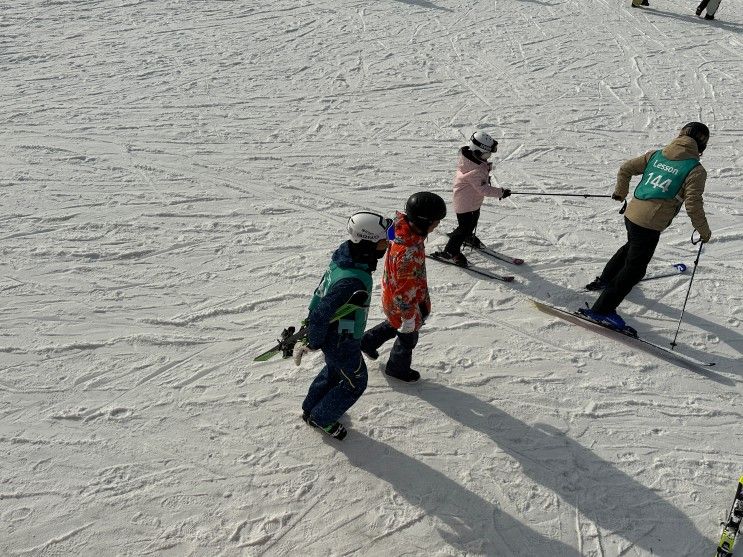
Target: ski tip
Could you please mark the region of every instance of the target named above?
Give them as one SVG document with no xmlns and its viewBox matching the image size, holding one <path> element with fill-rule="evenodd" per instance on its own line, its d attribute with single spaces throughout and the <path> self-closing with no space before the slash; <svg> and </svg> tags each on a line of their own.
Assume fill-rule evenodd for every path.
<svg viewBox="0 0 743 557">
<path fill-rule="evenodd" d="M 514 258 L 512 262 L 513 264 L 518 265 L 522 265 L 524 262 L 524 260 L 519 258 Z"/>
<path fill-rule="evenodd" d="M 502 278 L 504 282 L 513 282 L 515 279 L 515 277 L 513 276 L 503 276 Z"/>
</svg>

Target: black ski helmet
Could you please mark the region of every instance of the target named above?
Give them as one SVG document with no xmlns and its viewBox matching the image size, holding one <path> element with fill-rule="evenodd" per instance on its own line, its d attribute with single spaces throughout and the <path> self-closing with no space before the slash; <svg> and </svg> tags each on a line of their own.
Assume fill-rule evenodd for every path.
<svg viewBox="0 0 743 557">
<path fill-rule="evenodd" d="M 441 220 L 446 216 L 446 205 L 443 199 L 438 195 L 434 193 L 425 191 L 413 194 L 408 199 L 405 206 L 405 212 L 409 221 L 425 234 L 433 222 Z"/>
<path fill-rule="evenodd" d="M 698 147 L 699 153 L 703 153 L 706 148 L 710 135 L 709 128 L 704 124 L 700 122 L 690 122 L 683 126 L 680 132 L 680 136 L 688 136 L 692 138 L 696 141 Z"/>
</svg>

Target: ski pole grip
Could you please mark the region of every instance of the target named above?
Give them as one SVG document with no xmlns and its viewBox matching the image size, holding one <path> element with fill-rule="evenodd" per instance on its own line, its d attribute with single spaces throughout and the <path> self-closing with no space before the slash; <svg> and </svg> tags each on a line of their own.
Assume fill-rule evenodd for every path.
<svg viewBox="0 0 743 557">
<path fill-rule="evenodd" d="M 694 235 L 696 233 L 698 233 L 699 232 L 695 229 L 692 231 L 691 240 L 692 245 L 697 245 L 701 240 L 701 233 L 695 242 Z"/>
<path fill-rule="evenodd" d="M 626 210 L 627 206 L 627 204 L 626 200 L 625 200 L 620 210 L 619 209 L 619 214 L 624 214 Z"/>
</svg>

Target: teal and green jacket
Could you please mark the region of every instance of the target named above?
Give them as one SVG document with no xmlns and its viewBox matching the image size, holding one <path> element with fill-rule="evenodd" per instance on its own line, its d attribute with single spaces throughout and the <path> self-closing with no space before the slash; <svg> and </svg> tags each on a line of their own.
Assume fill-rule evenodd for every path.
<svg viewBox="0 0 743 557">
<path fill-rule="evenodd" d="M 319 284 L 310 303 L 308 321 L 308 346 L 313 349 L 318 349 L 331 344 L 336 345 L 342 340 L 352 339 L 359 342 L 366 327 L 368 305 L 373 285 L 372 276 L 366 264 L 356 263 L 352 259 L 348 242 L 344 242 L 334 253 L 329 266 Z M 365 306 L 346 316 L 337 322 L 331 322 L 333 316 L 339 308 L 353 298 L 359 299 L 358 291 L 366 292 Z"/>
</svg>

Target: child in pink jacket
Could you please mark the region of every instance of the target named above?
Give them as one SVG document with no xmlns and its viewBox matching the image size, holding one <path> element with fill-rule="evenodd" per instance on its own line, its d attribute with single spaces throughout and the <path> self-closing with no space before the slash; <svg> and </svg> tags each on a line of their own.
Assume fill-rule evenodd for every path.
<svg viewBox="0 0 743 557">
<path fill-rule="evenodd" d="M 461 251 L 462 244 L 466 243 L 479 248 L 482 244 L 474 234 L 479 218 L 481 206 L 486 196 L 502 199 L 510 195 L 512 190 L 492 186 L 490 176 L 492 165 L 488 160 L 492 154 L 497 151 L 498 142 L 485 132 L 479 131 L 471 135 L 470 144 L 459 149 L 457 169 L 453 185 L 453 204 L 459 226 L 451 233 L 444 251 L 435 254 L 465 268 L 469 264 Z"/>
</svg>

